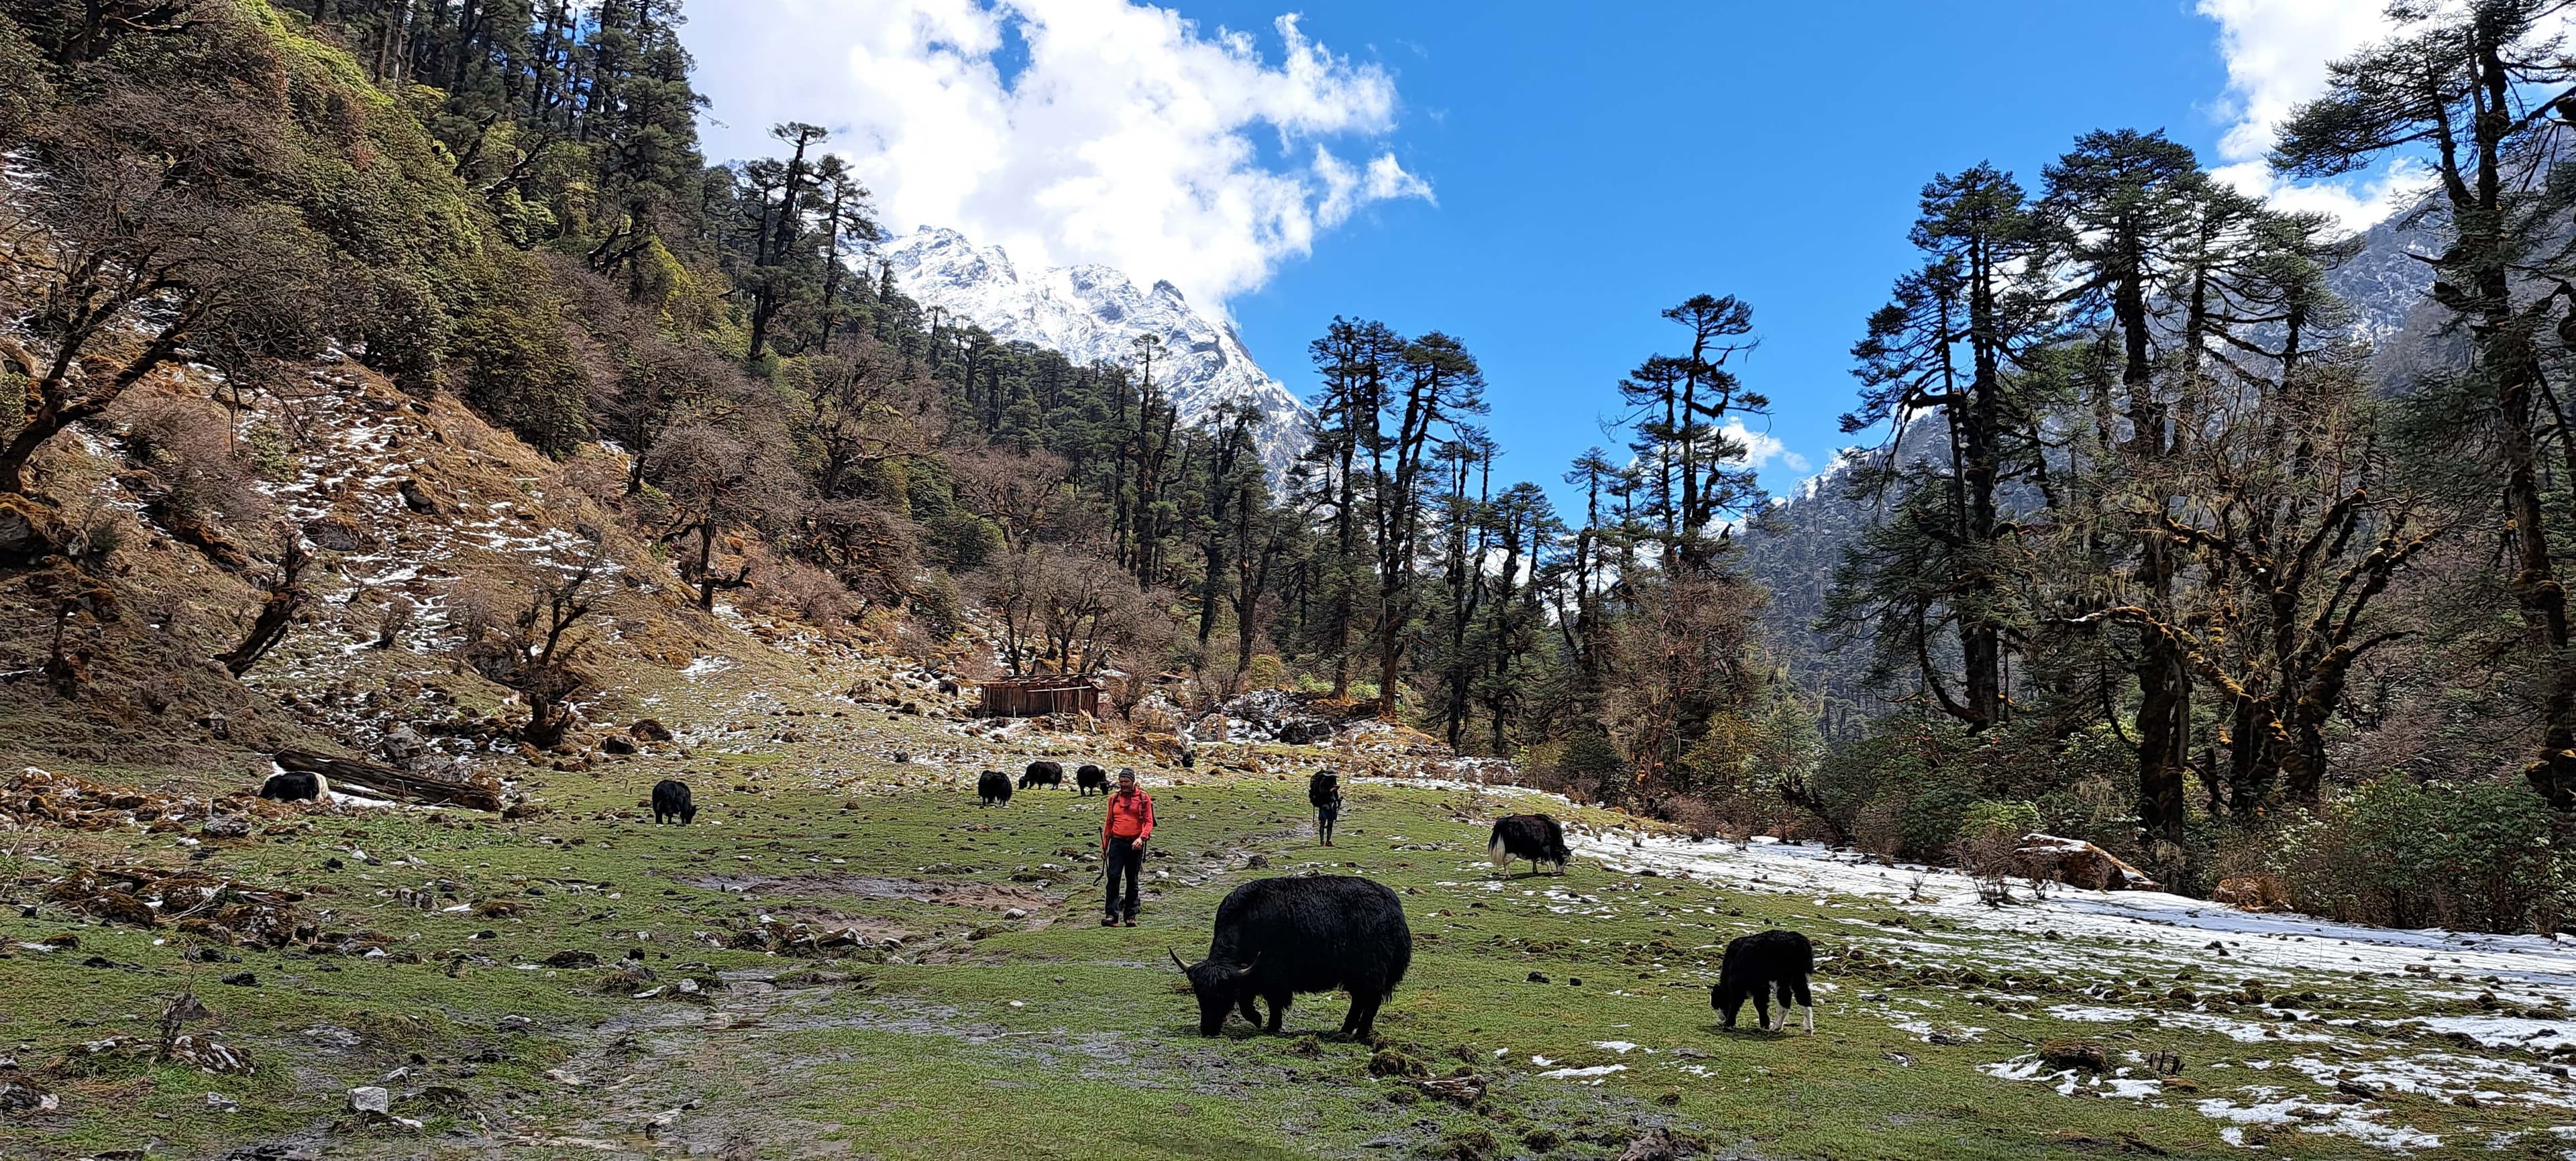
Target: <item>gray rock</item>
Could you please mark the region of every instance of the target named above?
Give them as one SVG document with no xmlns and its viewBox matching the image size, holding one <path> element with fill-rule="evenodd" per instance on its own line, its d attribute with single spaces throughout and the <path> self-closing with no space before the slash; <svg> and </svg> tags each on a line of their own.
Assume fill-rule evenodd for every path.
<svg viewBox="0 0 2576 1161">
<path fill-rule="evenodd" d="M 351 1111 L 382 1116 L 390 1116 L 392 1098 L 389 1090 L 381 1086 L 360 1086 L 348 1090 L 348 1106 Z"/>
</svg>

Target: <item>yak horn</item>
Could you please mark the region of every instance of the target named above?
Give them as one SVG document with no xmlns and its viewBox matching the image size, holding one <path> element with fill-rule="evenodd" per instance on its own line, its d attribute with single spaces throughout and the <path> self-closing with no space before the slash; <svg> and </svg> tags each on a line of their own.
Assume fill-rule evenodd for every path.
<svg viewBox="0 0 2576 1161">
<path fill-rule="evenodd" d="M 1189 970 L 1187 964 L 1180 960 L 1175 949 L 1167 948 L 1167 952 L 1171 957 L 1176 966 L 1186 974 Z"/>
<path fill-rule="evenodd" d="M 1257 964 L 1259 956 L 1257 954 L 1234 974 L 1239 978 L 1245 977 L 1251 974 Z"/>
</svg>

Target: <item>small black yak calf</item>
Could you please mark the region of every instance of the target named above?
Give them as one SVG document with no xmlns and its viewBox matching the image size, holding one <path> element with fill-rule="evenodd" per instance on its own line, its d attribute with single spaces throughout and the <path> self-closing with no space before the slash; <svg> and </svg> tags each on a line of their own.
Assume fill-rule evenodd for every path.
<svg viewBox="0 0 2576 1161">
<path fill-rule="evenodd" d="M 672 779 L 663 779 L 655 785 L 651 794 L 651 805 L 657 826 L 674 819 L 682 826 L 693 822 L 695 811 L 689 787 L 683 782 Z"/>
<path fill-rule="evenodd" d="M 1508 868 L 1509 863 L 1517 859 L 1526 859 L 1532 862 L 1534 875 L 1540 862 L 1554 863 L 1558 874 L 1563 874 L 1570 856 L 1564 840 L 1563 830 L 1558 820 L 1546 814 L 1505 815 L 1495 821 L 1489 842 L 1489 855 L 1498 867 Z"/>
<path fill-rule="evenodd" d="M 327 779 L 319 773 L 307 772 L 280 772 L 267 777 L 258 793 L 258 798 L 283 801 L 319 801 L 328 797 L 329 789 Z"/>
<path fill-rule="evenodd" d="M 1105 794 L 1110 792 L 1110 783 L 1108 773 L 1101 767 L 1094 764 L 1084 764 L 1076 770 L 1077 794 L 1086 795 L 1095 788 Z"/>
<path fill-rule="evenodd" d="M 1060 763 L 1048 759 L 1030 762 L 1018 783 L 1018 788 L 1024 790 L 1040 785 L 1061 787 L 1063 780 L 1063 769 Z"/>
<path fill-rule="evenodd" d="M 1219 904 L 1209 954 L 1197 964 L 1183 964 L 1175 951 L 1171 956 L 1188 978 L 1199 1005 L 1201 1034 L 1219 1036 L 1231 1011 L 1239 1010 L 1247 1020 L 1263 1023 L 1253 1003 L 1257 997 L 1270 1005 L 1265 1030 L 1276 1034 L 1295 993 L 1346 990 L 1352 1001 L 1340 1032 L 1360 1041 L 1370 1040 L 1379 1007 L 1400 982 L 1411 961 L 1411 937 L 1397 894 L 1379 883 L 1349 875 L 1258 879 L 1238 886 Z"/>
<path fill-rule="evenodd" d="M 1793 1003 L 1805 1005 L 1805 1031 L 1814 1032 L 1814 1007 L 1808 986 L 1814 963 L 1811 941 L 1801 933 L 1775 929 L 1737 938 L 1729 943 L 1721 960 L 1719 981 L 1711 989 L 1711 1006 L 1722 1014 L 1725 1028 L 1733 1029 L 1739 1010 L 1748 997 L 1753 1003 L 1763 1031 L 1785 1031 Z M 1778 1028 L 1771 1027 L 1767 1004 L 1775 989 L 1782 1009 Z"/>
<path fill-rule="evenodd" d="M 1013 793 L 1012 779 L 1005 772 L 988 770 L 979 775 L 978 792 L 982 806 L 992 806 L 998 804 L 1007 804 Z"/>
<path fill-rule="evenodd" d="M 1343 803 L 1336 774 L 1318 773 L 1310 778 L 1309 799 L 1316 811 L 1318 827 L 1317 831 L 1321 845 L 1333 846 L 1333 830 Z"/>
</svg>

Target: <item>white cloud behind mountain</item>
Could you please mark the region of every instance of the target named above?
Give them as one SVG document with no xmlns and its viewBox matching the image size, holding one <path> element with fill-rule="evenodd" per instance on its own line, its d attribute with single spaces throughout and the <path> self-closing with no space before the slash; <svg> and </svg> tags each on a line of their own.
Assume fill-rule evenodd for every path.
<svg viewBox="0 0 2576 1161">
<path fill-rule="evenodd" d="M 1222 315 L 1226 300 L 1261 286 L 1280 263 L 1309 255 L 1318 237 L 1375 202 L 1432 197 L 1430 187 L 1385 146 L 1400 107 L 1394 77 L 1378 65 L 1341 56 L 1306 35 L 1293 14 L 1276 19 L 1272 38 L 1201 26 L 1166 8 L 1118 0 L 737 0 L 685 29 L 714 104 L 713 151 L 726 157 L 766 153 L 765 127 L 790 118 L 821 123 L 874 191 L 881 214 L 898 233 L 926 226 L 954 228 L 1037 269 L 1106 264 L 1141 282 L 1170 281 L 1203 308 Z"/>
<path fill-rule="evenodd" d="M 2421 163 L 2398 157 L 2344 180 L 2293 183 L 2272 173 L 2265 161 L 2279 127 L 2301 103 L 2324 94 L 2331 64 L 2393 34 L 2399 26 L 2386 16 L 2387 0 L 2197 0 L 2196 10 L 2219 25 L 2219 47 L 2230 81 L 2216 108 L 2229 125 L 2221 141 L 2217 175 L 2244 192 L 2265 197 L 2279 208 L 2330 213 L 2346 228 L 2360 229 L 2378 222 L 2431 186 L 2432 173 Z"/>
</svg>

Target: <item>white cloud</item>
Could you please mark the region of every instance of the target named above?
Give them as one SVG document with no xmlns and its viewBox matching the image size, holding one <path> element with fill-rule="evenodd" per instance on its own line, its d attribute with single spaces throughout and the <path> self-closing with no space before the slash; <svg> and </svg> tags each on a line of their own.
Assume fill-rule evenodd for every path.
<svg viewBox="0 0 2576 1161">
<path fill-rule="evenodd" d="M 2196 11 L 2220 25 L 2219 46 L 2230 80 L 2219 110 L 2230 124 L 2219 145 L 2222 163 L 2214 174 L 2243 192 L 2265 197 L 2280 208 L 2328 213 L 2350 228 L 2371 225 L 2429 186 L 2432 176 L 2422 164 L 2401 158 L 2343 180 L 2291 183 L 2274 174 L 2264 161 L 2279 127 L 2301 103 L 2324 93 L 2330 64 L 2398 31 L 2386 14 L 2387 0 L 2197 0 Z"/>
<path fill-rule="evenodd" d="M 1293 14 L 1274 21 L 1275 56 L 1251 33 L 1206 29 L 1168 9 L 1120 0 L 741 0 L 686 30 L 713 102 L 710 152 L 733 157 L 767 151 L 761 130 L 790 118 L 821 123 L 872 188 L 889 227 L 947 226 L 1006 249 L 1024 266 L 1102 262 L 1141 280 L 1168 279 L 1205 307 L 1261 285 L 1280 262 L 1309 254 L 1317 237 L 1375 201 L 1431 197 L 1431 188 L 1382 145 L 1397 120 L 1395 80 L 1380 66 L 1339 56 L 1307 37 Z"/>
<path fill-rule="evenodd" d="M 1776 459 L 1793 471 L 1806 472 L 1811 467 L 1808 459 L 1802 454 L 1789 450 L 1784 442 L 1768 432 L 1755 432 L 1745 427 L 1742 416 L 1729 415 L 1720 432 L 1730 442 L 1746 449 L 1746 465 L 1756 469 L 1765 468 Z"/>
</svg>

